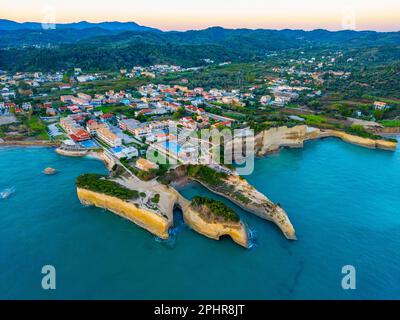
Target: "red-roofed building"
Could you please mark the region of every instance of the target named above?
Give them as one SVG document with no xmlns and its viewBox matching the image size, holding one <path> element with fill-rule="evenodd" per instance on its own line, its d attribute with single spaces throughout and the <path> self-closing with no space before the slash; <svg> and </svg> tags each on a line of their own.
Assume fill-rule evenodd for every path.
<svg viewBox="0 0 400 320">
<path fill-rule="evenodd" d="M 137 113 L 140 115 L 149 115 L 153 113 L 153 110 L 151 109 L 145 109 L 141 110 Z"/>
<path fill-rule="evenodd" d="M 101 121 L 108 121 L 112 119 L 114 117 L 113 114 L 104 114 L 100 116 Z"/>
<path fill-rule="evenodd" d="M 231 127 L 232 123 L 233 122 L 226 121 L 224 122 L 220 122 L 216 123 L 213 127 Z"/>
<path fill-rule="evenodd" d="M 69 135 L 72 140 L 76 142 L 82 142 L 80 141 L 90 140 L 91 138 L 90 134 L 85 130 L 84 129 L 80 129 Z"/>
</svg>

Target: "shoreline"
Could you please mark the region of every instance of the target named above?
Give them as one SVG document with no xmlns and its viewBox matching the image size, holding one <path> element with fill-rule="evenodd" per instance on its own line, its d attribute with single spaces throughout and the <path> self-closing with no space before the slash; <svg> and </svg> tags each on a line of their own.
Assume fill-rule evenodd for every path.
<svg viewBox="0 0 400 320">
<path fill-rule="evenodd" d="M 385 149 L 393 151 L 396 150 L 397 144 L 389 141 L 369 139 L 347 134 L 348 133 L 331 130 L 321 131 L 321 130 L 304 126 L 299 126 L 292 128 L 282 127 L 275 129 L 266 131 L 261 133 L 257 137 L 262 136 L 262 141 L 256 146 L 255 153 L 259 159 L 270 154 L 279 152 L 282 148 L 304 148 L 304 141 L 323 140 L 329 138 L 337 138 L 346 143 L 354 144 L 372 149 Z M 240 208 L 261 218 L 274 223 L 281 231 L 288 240 L 297 240 L 294 228 L 290 221 L 289 216 L 281 206 L 274 204 L 265 196 L 260 193 L 265 198 L 266 204 L 260 204 L 256 201 L 252 204 L 248 205 L 237 200 L 224 193 L 214 190 L 201 181 L 185 176 L 178 179 L 170 184 L 170 188 L 179 195 L 178 198 L 183 198 L 179 190 L 184 188 L 191 183 L 199 184 L 211 193 L 221 196 Z M 230 235 L 235 242 L 245 247 L 248 247 L 248 239 L 242 235 L 245 235 L 244 229 L 239 233 L 233 232 L 231 227 L 221 225 L 202 222 L 195 217 L 193 211 L 190 218 L 185 219 L 190 228 L 207 237 L 218 240 L 223 235 Z M 165 223 L 163 228 L 156 227 L 156 231 L 141 219 L 134 219 L 125 212 L 122 216 L 163 239 L 168 239 Z M 110 174 L 115 164 L 115 160 L 104 152 L 88 152 L 81 157 L 101 160 Z M 6 143 L 0 143 L 0 146 L 7 146 L 26 147 L 30 146 L 47 147 L 53 147 L 59 145 L 59 143 L 44 141 L 13 141 Z M 121 216 L 120 210 L 108 209 L 109 200 L 101 204 L 102 200 L 98 199 L 95 201 L 89 201 L 94 205 L 108 210 Z M 147 184 L 150 189 L 157 189 L 163 197 L 169 197 L 168 192 L 162 188 L 157 188 L 158 183 L 154 182 Z M 163 208 L 170 212 L 166 213 L 171 220 L 172 214 L 172 208 Z M 186 214 L 187 209 L 185 204 L 182 208 L 184 219 Z M 137 207 L 135 211 L 146 211 L 145 209 Z M 181 203 L 175 199 L 173 206 Z M 82 200 L 79 196 L 83 191 L 78 189 L 78 196 Z M 74 156 L 65 153 L 64 156 Z M 253 189 L 252 184 L 246 183 Z M 169 227 L 174 223 L 171 221 Z M 259 200 L 256 196 L 255 200 Z M 241 228 L 245 228 L 243 224 Z"/>
<path fill-rule="evenodd" d="M 4 141 L 4 140 L 0 142 L 0 147 L 14 147 L 12 146 L 19 147 L 29 147 L 33 146 L 42 147 L 59 147 L 61 144 L 61 142 L 55 142 L 43 140 L 31 140 L 33 141 L 27 140 L 26 140 L 6 141 Z"/>
<path fill-rule="evenodd" d="M 287 127 L 272 128 L 258 133 L 255 137 L 255 148 L 254 152 L 257 157 L 261 157 L 278 152 L 283 148 L 304 148 L 304 142 L 312 140 L 322 140 L 326 138 L 336 138 L 346 143 L 360 146 L 365 148 L 391 151 L 395 151 L 398 146 L 398 142 L 394 142 L 382 139 L 376 139 L 366 138 L 350 134 L 343 131 L 333 130 L 324 130 L 304 125 L 300 125 L 291 128 Z M 234 145 L 237 142 L 233 141 Z"/>
<path fill-rule="evenodd" d="M 287 240 L 294 241 L 298 240 L 295 233 L 295 230 L 290 220 L 288 215 L 282 207 L 276 206 L 277 212 L 280 208 L 281 213 L 282 211 L 287 220 L 284 224 L 275 219 L 266 212 L 261 208 L 258 208 L 253 205 L 248 205 L 244 204 L 237 200 L 228 196 L 223 193 L 213 190 L 208 186 L 204 183 L 199 180 L 195 179 L 190 179 L 191 182 L 197 183 L 203 187 L 210 192 L 223 198 L 226 199 L 241 209 L 262 219 L 275 224 L 277 228 L 281 231 Z M 276 205 L 275 204 L 271 202 L 272 205 Z M 270 202 L 268 198 L 266 199 Z"/>
</svg>

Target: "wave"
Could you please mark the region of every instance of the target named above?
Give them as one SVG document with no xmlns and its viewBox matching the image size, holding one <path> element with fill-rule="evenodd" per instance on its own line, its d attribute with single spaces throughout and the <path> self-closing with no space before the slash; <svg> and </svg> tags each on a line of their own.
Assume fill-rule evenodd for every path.
<svg viewBox="0 0 400 320">
<path fill-rule="evenodd" d="M 7 188 L 3 189 L 0 193 L 0 199 L 8 199 L 14 192 L 15 194 L 15 188 L 13 187 L 9 188 Z"/>
<path fill-rule="evenodd" d="M 161 244 L 170 249 L 172 249 L 175 247 L 177 238 L 180 233 L 186 228 L 186 224 L 182 221 L 178 221 L 177 225 L 169 230 L 169 238 L 166 240 L 162 239 L 158 237 L 155 237 L 155 241 Z"/>
<path fill-rule="evenodd" d="M 254 229 L 252 229 L 248 228 L 248 237 L 249 249 L 253 249 L 257 247 L 257 231 Z"/>
</svg>

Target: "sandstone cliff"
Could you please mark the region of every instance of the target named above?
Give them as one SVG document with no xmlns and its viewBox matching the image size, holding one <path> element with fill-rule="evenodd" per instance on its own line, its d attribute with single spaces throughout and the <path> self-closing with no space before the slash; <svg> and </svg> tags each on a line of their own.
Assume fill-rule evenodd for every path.
<svg viewBox="0 0 400 320">
<path fill-rule="evenodd" d="M 219 240 L 223 236 L 230 236 L 234 242 L 246 248 L 250 247 L 249 246 L 248 232 L 246 226 L 241 222 L 236 223 L 234 222 L 210 222 L 203 219 L 200 213 L 193 209 L 189 202 L 183 198 L 180 202 L 185 222 L 189 227 L 198 233 L 215 240 Z"/>
<path fill-rule="evenodd" d="M 139 207 L 134 203 L 118 199 L 118 198 L 94 192 L 84 189 L 78 188 L 77 191 L 78 197 L 83 204 L 94 206 L 105 209 L 133 222 L 143 228 L 162 239 L 169 239 L 169 231 L 172 222 L 165 218 L 149 210 L 146 210 Z"/>
<path fill-rule="evenodd" d="M 79 188 L 77 190 L 78 197 L 83 204 L 90 205 L 105 209 L 133 222 L 137 225 L 143 228 L 162 239 L 169 239 L 169 230 L 173 225 L 173 211 L 175 206 L 179 206 L 182 210 L 184 219 L 187 225 L 192 229 L 202 235 L 217 240 L 226 235 L 231 237 L 235 242 L 244 247 L 248 247 L 247 229 L 242 222 L 238 223 L 210 223 L 201 218 L 201 214 L 192 208 L 189 201 L 180 195 L 174 188 L 165 186 L 160 184 L 156 181 L 145 182 L 133 177 L 118 180 L 118 183 L 132 189 L 144 191 L 146 189 L 160 194 L 160 201 L 158 205 L 159 212 L 155 212 L 146 207 L 141 207 L 137 203 L 121 200 L 117 198 Z"/>
<path fill-rule="evenodd" d="M 244 210 L 254 214 L 264 219 L 275 223 L 281 230 L 287 239 L 292 240 L 296 240 L 295 230 L 289 219 L 287 213 L 279 205 L 275 204 L 264 195 L 258 191 L 243 178 L 235 174 L 231 174 L 218 185 L 216 186 L 211 185 L 206 182 L 194 177 L 189 177 L 190 179 L 199 183 L 212 192 L 221 196 L 236 204 Z"/>
<path fill-rule="evenodd" d="M 334 130 L 322 130 L 304 125 L 300 125 L 292 128 L 285 127 L 273 128 L 262 132 L 255 137 L 255 149 L 256 155 L 261 156 L 277 151 L 282 147 L 287 147 L 296 148 L 303 147 L 305 141 L 310 140 L 328 137 L 336 137 L 346 142 L 369 148 L 377 149 L 392 150 L 396 149 L 397 143 L 381 139 L 376 140 L 352 135 L 342 131 Z"/>
<path fill-rule="evenodd" d="M 257 155 L 265 155 L 269 153 L 278 151 L 282 147 L 287 147 L 298 148 L 303 147 L 304 141 L 306 140 L 308 131 L 306 125 L 296 126 L 292 128 L 284 127 L 272 128 L 268 130 L 262 132 L 255 136 L 255 147 Z"/>
<path fill-rule="evenodd" d="M 389 141 L 381 139 L 377 140 L 366 138 L 361 137 L 349 134 L 345 132 L 334 130 L 326 130 L 320 133 L 320 137 L 336 137 L 341 139 L 346 142 L 369 148 L 376 149 L 395 150 L 397 146 L 396 142 Z"/>
</svg>

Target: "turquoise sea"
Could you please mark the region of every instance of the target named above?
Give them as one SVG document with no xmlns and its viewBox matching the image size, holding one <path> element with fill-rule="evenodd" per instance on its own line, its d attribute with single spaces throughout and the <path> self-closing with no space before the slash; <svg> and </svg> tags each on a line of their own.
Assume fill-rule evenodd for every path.
<svg viewBox="0 0 400 320">
<path fill-rule="evenodd" d="M 278 299 L 400 299 L 400 153 L 366 149 L 333 139 L 306 143 L 305 149 L 286 149 L 277 154 L 256 161 L 255 172 L 248 178 L 252 184 L 286 209 L 297 231 L 298 242 L 288 242 L 274 225 L 234 207 L 255 234 L 255 247 L 247 251 L 225 238 L 219 242 L 200 236 L 183 225 L 178 211 L 173 240 L 162 242 L 133 224 L 103 210 L 82 206 L 76 197 L 74 181 L 79 174 L 86 172 L 106 173 L 102 162 L 89 159 L 63 158 L 48 148 L 0 148 L 0 192 L 10 187 L 13 192 L 7 199 L 0 199 L 0 299 L 7 299 Z M 357 271 L 357 290 L 345 292 L 341 286 L 341 268 L 346 265 L 353 265 Z M 41 287 L 43 265 L 53 265 L 57 272 L 57 290 L 45 292 Z M 183 189 L 182 193 L 189 198 L 199 194 L 215 197 L 198 185 L 191 184 Z M 56 176 L 44 176 L 41 170 L 49 166 L 60 170 Z"/>
</svg>

